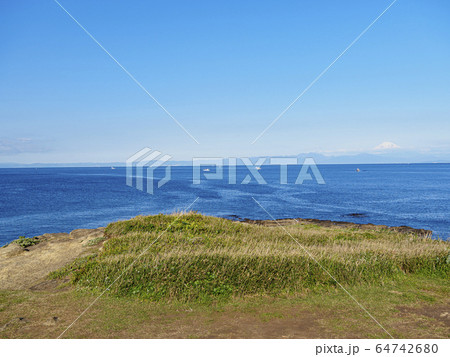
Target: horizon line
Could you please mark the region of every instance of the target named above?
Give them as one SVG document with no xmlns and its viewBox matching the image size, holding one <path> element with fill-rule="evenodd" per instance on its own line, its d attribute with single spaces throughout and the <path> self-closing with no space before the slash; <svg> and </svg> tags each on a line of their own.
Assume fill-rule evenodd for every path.
<svg viewBox="0 0 450 357">
<path fill-rule="evenodd" d="M 34 163 L 30 164 L 10 163 L 0 163 L 0 169 L 10 169 L 33 168 L 126 168 L 126 163 L 116 163 L 95 163 L 85 162 L 83 163 Z M 315 163 L 318 165 L 408 165 L 431 164 L 450 164 L 450 161 L 425 161 L 423 162 L 378 162 L 374 163 L 366 162 L 344 163 Z M 188 164 L 191 161 L 179 161 L 179 163 L 169 163 L 161 166 L 189 167 L 193 167 L 192 163 Z M 231 166 L 228 164 L 218 165 L 205 163 L 199 166 Z M 280 164 L 274 164 L 266 163 L 259 166 L 280 166 Z M 301 165 L 301 163 L 297 164 L 288 164 L 288 166 L 294 166 Z M 246 167 L 246 164 L 236 164 L 236 166 L 241 166 Z"/>
</svg>

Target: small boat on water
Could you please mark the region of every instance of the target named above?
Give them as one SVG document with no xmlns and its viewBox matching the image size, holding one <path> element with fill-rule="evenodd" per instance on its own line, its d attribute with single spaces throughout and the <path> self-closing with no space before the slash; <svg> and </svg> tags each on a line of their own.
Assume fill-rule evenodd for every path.
<svg viewBox="0 0 450 357">
<path fill-rule="evenodd" d="M 115 170 L 115 167 L 111 167 L 112 170 Z"/>
<path fill-rule="evenodd" d="M 258 166 L 257 165 L 256 170 L 260 170 L 262 168 Z"/>
<path fill-rule="evenodd" d="M 360 172 L 360 169 L 358 168 L 357 167 L 356 172 Z"/>
<path fill-rule="evenodd" d="M 211 169 L 207 168 L 202 171 L 206 172 L 209 172 L 210 170 Z"/>
</svg>

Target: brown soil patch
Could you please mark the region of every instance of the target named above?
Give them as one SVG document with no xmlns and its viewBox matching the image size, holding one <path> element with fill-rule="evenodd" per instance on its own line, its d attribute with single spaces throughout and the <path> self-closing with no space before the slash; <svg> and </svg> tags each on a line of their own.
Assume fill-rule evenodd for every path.
<svg viewBox="0 0 450 357">
<path fill-rule="evenodd" d="M 238 313 L 230 314 L 223 314 L 213 323 L 209 327 L 207 334 L 200 334 L 199 337 L 208 338 L 267 338 L 271 339 L 276 338 L 316 338 L 326 335 L 324 330 L 318 323 L 319 317 L 314 313 L 304 310 L 290 309 L 283 312 L 282 316 L 269 318 L 268 320 L 258 317 L 250 316 Z"/>
<path fill-rule="evenodd" d="M 78 229 L 73 231 L 69 234 L 65 233 L 45 234 L 39 237 L 39 243 L 33 246 L 27 248 L 23 248 L 13 242 L 6 246 L 0 248 L 0 290 L 13 290 L 26 289 L 34 287 L 38 287 L 49 273 L 58 269 L 71 262 L 78 257 L 89 254 L 99 249 L 100 245 L 94 246 L 90 246 L 86 243 L 93 239 L 103 237 L 104 233 L 103 227 L 96 229 Z"/>
<path fill-rule="evenodd" d="M 419 316 L 423 316 L 431 318 L 441 323 L 446 327 L 450 328 L 450 304 L 445 304 L 443 305 L 424 306 L 411 308 L 412 307 L 400 307 L 398 308 L 401 313 L 408 314 L 413 314 Z"/>
</svg>

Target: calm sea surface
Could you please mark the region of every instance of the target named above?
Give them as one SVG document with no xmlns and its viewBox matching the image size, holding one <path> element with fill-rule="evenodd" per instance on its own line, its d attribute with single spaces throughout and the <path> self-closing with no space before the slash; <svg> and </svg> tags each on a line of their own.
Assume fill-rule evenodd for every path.
<svg viewBox="0 0 450 357">
<path fill-rule="evenodd" d="M 192 183 L 192 167 L 172 167 L 172 180 L 150 195 L 125 185 L 125 168 L 48 168 L 0 169 L 0 246 L 22 235 L 31 236 L 54 232 L 67 232 L 79 228 L 95 228 L 116 220 L 129 218 L 141 214 L 167 213 L 184 209 L 199 196 L 199 200 L 190 208 L 209 215 L 223 217 L 236 216 L 255 219 L 271 219 L 253 200 L 252 195 L 274 218 L 301 217 L 391 225 L 404 225 L 432 230 L 435 236 L 446 240 L 450 235 L 450 164 L 399 164 L 395 165 L 318 165 L 326 184 L 321 186 L 314 181 L 306 181 L 301 185 L 294 185 L 300 167 L 290 167 L 288 173 L 288 185 L 279 184 L 280 169 L 276 166 L 263 166 L 259 172 L 268 183 L 262 186 L 253 180 L 248 184 L 239 184 L 248 173 L 246 167 L 237 167 L 237 184 L 228 184 L 227 169 L 222 180 L 203 180 L 198 186 Z M 164 177 L 162 170 L 156 173 L 155 177 Z M 351 217 L 355 213 L 363 215 L 359 217 Z"/>
</svg>

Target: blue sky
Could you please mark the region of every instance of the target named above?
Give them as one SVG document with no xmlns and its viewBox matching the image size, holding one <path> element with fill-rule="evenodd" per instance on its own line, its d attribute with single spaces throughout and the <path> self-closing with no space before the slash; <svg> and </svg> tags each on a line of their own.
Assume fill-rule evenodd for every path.
<svg viewBox="0 0 450 357">
<path fill-rule="evenodd" d="M 408 151 L 436 151 L 450 156 L 450 70 L 450 2 L 443 0 L 398 0 L 360 40 L 254 145 L 250 142 L 389 5 L 391 1 L 332 0 L 298 1 L 98 1 L 63 0 L 59 1 L 200 143 L 196 143 L 178 127 L 76 23 L 53 0 L 27 1 L 0 1 L 0 162 L 97 162 L 122 161 L 145 146 L 157 149 L 179 160 L 187 160 L 194 156 L 226 156 L 286 155 L 304 152 L 347 153 L 367 152 L 382 142 L 392 142 Z"/>
</svg>

